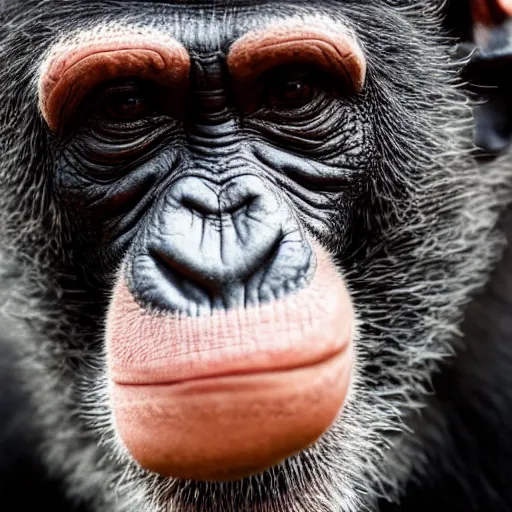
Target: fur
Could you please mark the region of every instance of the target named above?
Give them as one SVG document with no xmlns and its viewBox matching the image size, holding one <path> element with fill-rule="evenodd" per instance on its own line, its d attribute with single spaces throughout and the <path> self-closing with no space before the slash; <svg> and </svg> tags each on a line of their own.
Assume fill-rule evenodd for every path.
<svg viewBox="0 0 512 512">
<path fill-rule="evenodd" d="M 166 480 L 143 471 L 127 458 L 116 438 L 107 401 L 103 349 L 103 320 L 119 254 L 106 254 L 92 264 L 81 256 L 80 221 L 60 193 L 53 164 L 58 145 L 47 132 L 37 109 L 37 86 L 40 70 L 53 46 L 79 37 L 83 30 L 102 30 L 130 25 L 157 32 L 159 27 L 137 15 L 141 4 L 112 1 L 9 1 L 0 14 L 0 224 L 4 274 L 3 311 L 16 335 L 4 336 L 11 370 L 14 364 L 23 390 L 18 413 L 31 437 L 33 459 L 42 458 L 40 472 L 61 486 L 71 508 L 81 506 L 95 512 L 217 512 L 258 510 L 267 512 L 338 511 L 417 510 L 426 502 L 456 510 L 491 510 L 495 482 L 488 483 L 489 492 L 470 488 L 479 470 L 465 471 L 457 446 L 457 432 L 471 439 L 460 445 L 478 457 L 477 435 L 465 424 L 457 428 L 474 396 L 464 388 L 466 382 L 480 392 L 479 405 L 468 413 L 468 421 L 486 421 L 492 437 L 500 431 L 492 413 L 503 414 L 512 397 L 502 398 L 493 387 L 479 389 L 496 368 L 489 361 L 487 372 L 478 362 L 489 354 L 471 326 L 473 312 L 484 322 L 501 322 L 507 312 L 496 291 L 488 303 L 477 302 L 508 242 L 498 222 L 507 207 L 512 189 L 512 169 L 508 158 L 483 166 L 472 155 L 471 105 L 457 79 L 461 63 L 451 61 L 450 44 L 441 34 L 441 6 L 435 1 L 320 2 L 313 8 L 306 2 L 295 2 L 294 17 L 328 16 L 355 31 L 369 59 L 363 130 L 373 143 L 366 156 L 367 166 L 359 184 L 361 197 L 348 218 L 330 211 L 315 234 L 334 257 L 350 288 L 359 319 L 357 375 L 347 409 L 332 429 L 312 448 L 261 475 L 238 482 L 214 484 Z M 204 30 L 213 31 L 219 20 L 230 32 L 232 15 L 216 4 L 186 7 L 204 9 Z M 323 163 L 343 168 L 347 157 L 336 152 L 341 140 L 334 138 L 324 144 Z M 465 489 L 482 508 L 458 508 L 457 489 Z"/>
</svg>

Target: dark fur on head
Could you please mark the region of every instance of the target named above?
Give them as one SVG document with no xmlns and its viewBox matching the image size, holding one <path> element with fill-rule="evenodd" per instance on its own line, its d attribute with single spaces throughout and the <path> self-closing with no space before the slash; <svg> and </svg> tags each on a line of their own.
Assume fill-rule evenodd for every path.
<svg viewBox="0 0 512 512">
<path fill-rule="evenodd" d="M 117 445 L 105 396 L 104 360 L 102 347 L 103 321 L 113 279 L 121 253 L 83 249 L 97 236 L 65 199 L 53 165 L 60 146 L 47 131 L 37 109 L 37 73 L 50 45 L 87 27 L 130 24 L 143 27 L 152 17 L 140 17 L 141 3 L 110 1 L 8 1 L 0 13 L 0 224 L 5 274 L 16 268 L 4 298 L 5 310 L 20 331 L 12 344 L 28 391 L 33 434 L 48 471 L 65 482 L 67 495 L 97 511 L 193 511 L 216 512 L 260 510 L 277 512 L 374 510 L 380 497 L 398 499 L 411 476 L 426 473 L 427 441 L 444 450 L 439 406 L 431 395 L 434 370 L 452 365 L 466 344 L 460 328 L 467 304 L 486 281 L 506 242 L 496 224 L 508 201 L 512 185 L 511 167 L 505 162 L 481 168 L 472 155 L 470 104 L 456 81 L 461 64 L 451 61 L 450 42 L 441 37 L 441 6 L 436 1 L 317 2 L 289 2 L 295 15 L 312 13 L 342 20 L 354 29 L 368 58 L 369 75 L 365 95 L 355 108 L 363 135 L 365 169 L 359 169 L 358 197 L 349 216 L 341 204 L 323 217 L 315 234 L 336 259 L 352 293 L 359 320 L 357 343 L 358 373 L 351 398 L 341 419 L 315 446 L 262 475 L 234 483 L 206 484 L 165 480 L 137 469 Z M 205 24 L 220 19 L 229 27 L 230 19 L 220 2 L 204 9 Z M 325 162 L 343 167 L 343 156 L 334 152 L 338 139 L 324 145 Z M 286 16 L 287 8 L 277 7 L 276 17 Z"/>
</svg>

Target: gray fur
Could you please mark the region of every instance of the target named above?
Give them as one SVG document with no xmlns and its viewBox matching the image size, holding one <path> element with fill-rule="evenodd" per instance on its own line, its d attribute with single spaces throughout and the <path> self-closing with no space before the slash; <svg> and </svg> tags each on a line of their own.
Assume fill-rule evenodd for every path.
<svg viewBox="0 0 512 512">
<path fill-rule="evenodd" d="M 50 143 L 37 110 L 36 86 L 38 70 L 50 45 L 64 33 L 75 33 L 73 11 L 84 10 L 90 27 L 95 25 L 94 6 L 76 2 L 30 2 L 20 9 L 17 2 L 4 6 L 0 26 L 0 84 L 0 204 L 4 267 L 16 266 L 21 274 L 11 288 L 3 309 L 23 331 L 16 339 L 20 370 L 30 391 L 35 423 L 43 438 L 39 447 L 49 471 L 66 481 L 70 497 L 89 503 L 96 512 L 186 512 L 198 509 L 205 512 L 249 511 L 253 502 L 266 512 L 353 512 L 374 509 L 380 496 L 396 499 L 412 471 L 421 470 L 425 422 L 437 412 L 429 395 L 431 374 L 465 346 L 459 328 L 466 305 L 487 280 L 506 243 L 496 224 L 512 193 L 512 169 L 507 159 L 486 168 L 479 167 L 472 156 L 470 103 L 457 82 L 458 63 L 451 62 L 448 42 L 439 36 L 439 6 L 434 2 L 397 2 L 394 8 L 376 2 L 373 9 L 360 4 L 336 6 L 332 15 L 349 20 L 368 53 L 374 114 L 382 122 L 374 127 L 376 140 L 381 141 L 364 185 L 367 201 L 357 213 L 360 227 L 371 235 L 348 256 L 337 237 L 321 240 L 335 257 L 352 293 L 359 320 L 357 340 L 357 375 L 346 410 L 334 426 L 316 445 L 265 474 L 239 483 L 199 484 L 166 480 L 137 469 L 117 440 L 108 404 L 103 353 L 86 345 L 79 328 L 87 322 L 87 295 L 78 277 L 69 274 L 73 259 L 69 215 L 53 192 Z M 120 11 L 118 2 L 112 2 L 107 17 L 121 25 L 134 22 L 130 10 Z M 393 64 L 393 48 L 401 49 L 400 66 Z M 96 332 L 96 346 L 101 346 L 102 326 Z M 376 20 L 375 11 L 382 9 L 382 16 Z M 394 30 L 381 29 L 391 23 Z"/>
</svg>

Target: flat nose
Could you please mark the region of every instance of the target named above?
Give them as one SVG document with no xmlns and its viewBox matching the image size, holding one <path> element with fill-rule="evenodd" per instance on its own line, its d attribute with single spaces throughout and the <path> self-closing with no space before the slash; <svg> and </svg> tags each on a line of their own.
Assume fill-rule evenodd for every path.
<svg viewBox="0 0 512 512">
<path fill-rule="evenodd" d="M 315 263 L 312 250 L 283 201 L 256 176 L 244 176 L 233 179 L 222 187 L 195 177 L 183 178 L 173 185 L 156 219 L 152 221 L 145 235 L 145 250 L 133 260 L 131 286 L 135 287 L 134 293 L 140 298 L 143 289 L 144 300 L 165 311 L 182 312 L 194 316 L 218 309 L 229 309 L 268 302 L 306 285 L 313 273 Z"/>
</svg>

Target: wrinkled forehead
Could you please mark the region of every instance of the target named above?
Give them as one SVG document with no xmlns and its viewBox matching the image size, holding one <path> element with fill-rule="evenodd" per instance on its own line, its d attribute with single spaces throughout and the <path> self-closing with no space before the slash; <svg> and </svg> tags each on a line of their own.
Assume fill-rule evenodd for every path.
<svg viewBox="0 0 512 512">
<path fill-rule="evenodd" d="M 338 2 L 304 1 L 227 0 L 193 1 L 182 0 L 166 1 L 143 0 L 139 1 L 124 0 L 113 3 L 106 1 L 103 11 L 96 16 L 89 17 L 84 25 L 84 32 L 92 33 L 95 31 L 104 33 L 122 30 L 122 26 L 138 27 L 141 31 L 149 31 L 171 37 L 180 42 L 190 52 L 207 53 L 220 50 L 227 51 L 232 43 L 248 32 L 284 22 L 301 23 L 313 23 L 318 26 L 326 22 L 332 23 L 336 20 L 343 23 L 347 30 L 349 23 L 338 8 L 333 13 L 332 6 L 344 6 Z M 69 27 L 67 34 L 70 38 L 80 36 L 75 27 Z"/>
</svg>

